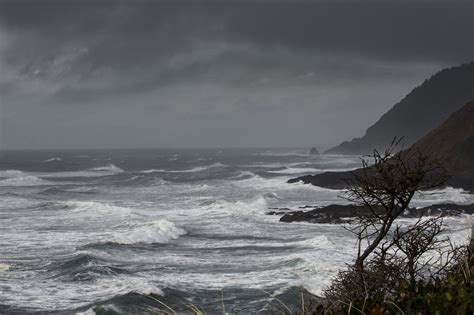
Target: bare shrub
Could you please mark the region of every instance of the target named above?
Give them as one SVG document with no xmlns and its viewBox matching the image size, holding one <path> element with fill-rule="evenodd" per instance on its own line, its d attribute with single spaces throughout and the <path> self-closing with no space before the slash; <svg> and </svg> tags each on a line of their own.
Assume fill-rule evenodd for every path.
<svg viewBox="0 0 474 315">
<path fill-rule="evenodd" d="M 443 217 L 420 217 L 416 222 L 408 226 L 396 225 L 395 220 L 407 210 L 415 193 L 441 186 L 448 178 L 444 169 L 429 152 L 405 150 L 394 153 L 398 142 L 394 141 L 384 153 L 374 152 L 370 160 L 363 159 L 363 168 L 353 173 L 353 178 L 347 191 L 346 198 L 358 207 L 356 224 L 347 229 L 356 235 L 358 250 L 355 262 L 336 276 L 331 285 L 324 293 L 327 300 L 337 305 L 328 307 L 359 307 L 363 309 L 371 305 L 392 303 L 400 294 L 399 288 L 403 285 L 403 296 L 416 296 L 423 279 L 439 279 L 455 270 L 466 253 L 465 247 L 455 247 L 443 233 Z"/>
</svg>

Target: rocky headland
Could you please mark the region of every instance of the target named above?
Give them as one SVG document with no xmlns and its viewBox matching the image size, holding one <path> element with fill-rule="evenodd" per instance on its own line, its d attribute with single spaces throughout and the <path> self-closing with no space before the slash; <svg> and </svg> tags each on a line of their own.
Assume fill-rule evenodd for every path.
<svg viewBox="0 0 474 315">
<path fill-rule="evenodd" d="M 458 66 L 445 69 L 437 73 L 414 89 L 387 112 L 374 124 L 368 128 L 364 136 L 344 142 L 337 146 L 326 151 L 327 154 L 370 154 L 373 149 L 384 150 L 395 136 L 404 138 L 404 144 L 407 148 L 444 121 L 453 112 L 459 109 L 468 102 L 474 100 L 474 61 Z"/>
<path fill-rule="evenodd" d="M 445 185 L 464 189 L 468 191 L 474 192 L 474 102 L 471 101 L 455 112 L 450 115 L 448 119 L 439 126 L 427 134 L 415 143 L 410 150 L 413 152 L 423 152 L 431 154 L 446 170 L 450 176 Z M 291 179 L 287 183 L 301 182 L 331 189 L 342 189 L 347 187 L 353 179 L 355 174 L 362 171 L 360 168 L 353 171 L 337 172 L 326 172 L 314 175 L 306 175 Z"/>
</svg>

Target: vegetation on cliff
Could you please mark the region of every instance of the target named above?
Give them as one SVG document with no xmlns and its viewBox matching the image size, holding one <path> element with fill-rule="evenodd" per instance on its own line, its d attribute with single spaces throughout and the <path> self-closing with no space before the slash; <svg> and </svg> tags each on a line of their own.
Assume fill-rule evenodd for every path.
<svg viewBox="0 0 474 315">
<path fill-rule="evenodd" d="M 450 176 L 445 185 L 463 188 L 469 191 L 474 191 L 474 101 L 471 101 L 458 110 L 453 113 L 441 124 L 423 137 L 412 146 L 408 151 L 415 152 L 420 151 L 438 160 L 447 171 Z M 290 183 L 301 181 L 318 186 L 337 189 L 347 188 L 347 183 L 362 173 L 360 169 L 350 172 L 327 172 L 315 175 L 306 175 L 287 181 Z"/>
<path fill-rule="evenodd" d="M 363 137 L 344 142 L 325 152 L 332 154 L 367 154 L 375 148 L 380 150 L 388 146 L 391 139 L 396 136 L 403 136 L 405 146 L 410 146 L 445 120 L 452 112 L 456 111 L 468 102 L 474 100 L 474 61 L 460 66 L 445 69 L 437 73 L 414 89 L 398 103 L 396 104 L 373 125 L 369 127 Z"/>
<path fill-rule="evenodd" d="M 347 227 L 357 238 L 358 251 L 354 262 L 338 274 L 324 294 L 324 303 L 302 306 L 300 314 L 471 314 L 474 310 L 474 294 L 472 279 L 474 256 L 474 241 L 469 246 L 454 245 L 444 233 L 442 217 L 421 217 L 412 225 L 398 224 L 396 220 L 407 209 L 413 196 L 417 191 L 439 187 L 447 179 L 445 170 L 435 159 L 414 147 L 393 155 L 393 147 L 382 154 L 374 151 L 372 164 L 364 161 L 362 169 L 351 182 L 347 192 L 347 199 L 366 210 L 358 214 L 356 224 Z"/>
</svg>

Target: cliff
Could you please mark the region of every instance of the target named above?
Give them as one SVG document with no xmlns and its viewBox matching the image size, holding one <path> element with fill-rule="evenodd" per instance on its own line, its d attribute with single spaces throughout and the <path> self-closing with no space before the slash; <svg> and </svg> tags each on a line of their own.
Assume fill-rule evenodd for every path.
<svg viewBox="0 0 474 315">
<path fill-rule="evenodd" d="M 450 177 L 446 185 L 463 188 L 470 191 L 474 191 L 474 101 L 471 101 L 455 112 L 450 115 L 443 123 L 423 137 L 412 146 L 413 152 L 419 151 L 429 153 L 445 167 Z M 308 175 L 288 180 L 289 183 L 300 181 L 318 186 L 336 189 L 340 189 L 346 187 L 346 181 L 352 178 L 352 172 L 327 172 L 317 175 Z M 360 170 L 355 170 L 355 172 L 360 172 Z"/>
<path fill-rule="evenodd" d="M 368 154 L 374 149 L 383 149 L 387 147 L 395 136 L 404 138 L 404 146 L 410 146 L 431 130 L 440 124 L 453 112 L 459 109 L 466 103 L 474 99 L 474 61 L 463 65 L 442 70 L 415 88 L 404 98 L 380 118 L 375 124 L 368 128 L 363 137 L 344 142 L 337 146 L 324 152 L 330 154 Z"/>
</svg>

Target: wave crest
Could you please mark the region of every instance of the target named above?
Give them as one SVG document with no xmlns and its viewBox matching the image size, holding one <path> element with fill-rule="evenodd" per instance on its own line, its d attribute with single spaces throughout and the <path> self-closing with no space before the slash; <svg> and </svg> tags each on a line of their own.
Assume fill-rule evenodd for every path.
<svg viewBox="0 0 474 315">
<path fill-rule="evenodd" d="M 108 165 L 77 171 L 65 171 L 59 172 L 41 173 L 41 177 L 48 178 L 65 178 L 86 177 L 96 177 L 109 176 L 122 173 L 125 171 L 118 167 L 113 164 L 108 164 Z"/>
<path fill-rule="evenodd" d="M 146 173 L 144 174 L 151 173 L 189 173 L 200 172 L 208 170 L 214 168 L 223 167 L 227 167 L 228 165 L 223 164 L 219 162 L 210 165 L 200 166 L 198 166 L 190 169 L 180 170 L 175 170 L 155 169 L 144 170 L 139 173 Z"/>
<path fill-rule="evenodd" d="M 58 161 L 62 161 L 62 158 L 58 157 L 54 157 L 43 161 L 43 163 L 45 163 L 57 161 L 60 162 Z"/>
<path fill-rule="evenodd" d="M 0 178 L 4 178 L 0 182 L 0 186 L 32 186 L 51 185 L 52 183 L 35 176 L 16 170 L 8 170 L 0 172 Z"/>
<path fill-rule="evenodd" d="M 161 243 L 167 243 L 170 241 L 178 238 L 186 233 L 185 229 L 178 228 L 174 223 L 167 220 L 162 219 L 140 224 L 133 225 L 131 230 L 125 231 L 120 231 L 115 234 L 112 240 L 113 243 L 122 244 L 137 244 L 142 243 L 146 244 Z"/>
<path fill-rule="evenodd" d="M 120 168 L 118 167 L 113 164 L 107 164 L 109 165 L 97 167 L 89 169 L 89 171 L 100 172 L 116 173 L 120 173 L 125 172 Z"/>
<path fill-rule="evenodd" d="M 75 212 L 92 212 L 96 215 L 119 214 L 130 214 L 135 210 L 130 208 L 117 206 L 99 202 L 91 201 L 67 201 L 63 203 L 67 205 L 65 206 Z"/>
</svg>

